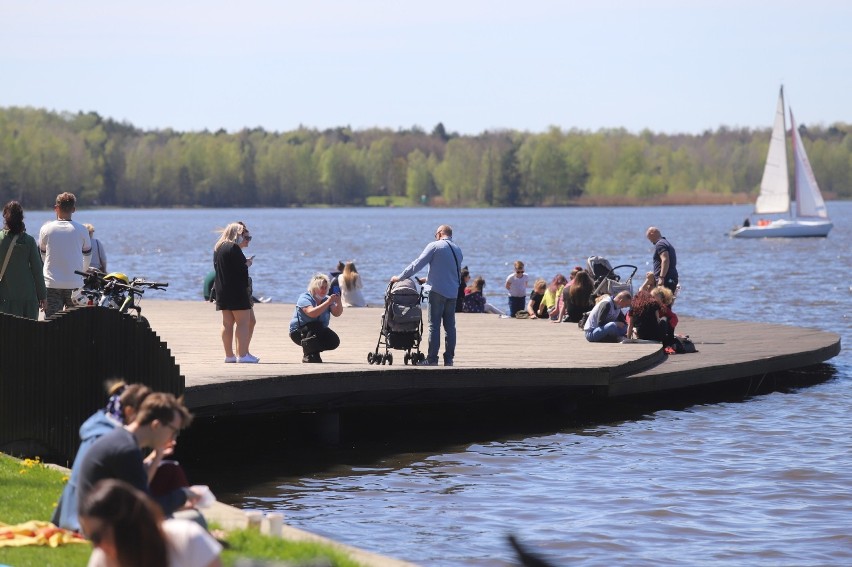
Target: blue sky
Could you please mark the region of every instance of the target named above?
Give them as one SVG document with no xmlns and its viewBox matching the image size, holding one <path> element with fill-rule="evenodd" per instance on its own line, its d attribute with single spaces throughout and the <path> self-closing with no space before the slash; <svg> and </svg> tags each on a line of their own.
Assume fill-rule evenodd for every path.
<svg viewBox="0 0 852 567">
<path fill-rule="evenodd" d="M 634 132 L 698 133 L 722 127 L 770 128 L 781 82 L 798 121 L 805 124 L 852 123 L 852 3 L 843 0 L 779 1 L 748 0 L 520 1 L 335 1 L 243 0 L 239 2 L 154 0 L 144 2 L 0 0 L 0 106 L 29 106 L 60 111 L 90 111 L 146 129 L 209 130 L 258 127 L 281 132 L 299 127 L 407 128 L 416 125 L 428 130 L 441 121 L 448 130 L 468 135 L 501 128 L 539 132 L 551 127 L 587 130 L 622 127 Z"/>
</svg>

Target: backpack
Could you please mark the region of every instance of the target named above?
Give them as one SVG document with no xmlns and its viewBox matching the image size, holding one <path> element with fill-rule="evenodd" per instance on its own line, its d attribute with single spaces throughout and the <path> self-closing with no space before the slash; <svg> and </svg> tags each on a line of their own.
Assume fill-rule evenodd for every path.
<svg viewBox="0 0 852 567">
<path fill-rule="evenodd" d="M 680 354 L 689 353 L 694 353 L 698 352 L 696 347 L 693 341 L 688 336 L 679 335 L 674 338 L 674 344 L 672 345 L 676 353 Z"/>
<path fill-rule="evenodd" d="M 606 304 L 601 308 L 601 312 L 598 320 L 606 322 L 606 318 L 611 308 L 609 301 L 605 299 Z M 578 326 L 580 329 L 584 329 L 586 323 L 593 309 L 583 313 L 578 322 Z"/>
</svg>

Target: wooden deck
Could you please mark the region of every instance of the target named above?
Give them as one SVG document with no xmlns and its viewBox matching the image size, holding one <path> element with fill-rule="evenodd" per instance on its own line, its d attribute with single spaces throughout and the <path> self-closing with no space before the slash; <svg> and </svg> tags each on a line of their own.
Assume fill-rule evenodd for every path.
<svg viewBox="0 0 852 567">
<path fill-rule="evenodd" d="M 403 351 L 393 350 L 393 365 L 368 365 L 366 353 L 375 351 L 381 327 L 381 308 L 346 309 L 342 317 L 332 320 L 332 328 L 341 336 L 341 347 L 323 354 L 324 364 L 302 364 L 301 351 L 288 337 L 288 326 L 294 307 L 286 304 L 262 304 L 255 307 L 258 321 L 250 351 L 262 360 L 259 364 L 225 364 L 220 335 L 221 316 L 210 303 L 145 300 L 142 310 L 154 329 L 167 343 L 186 380 L 186 401 L 196 414 L 253 411 L 298 410 L 472 399 L 498 393 L 509 396 L 536 389 L 542 395 L 553 389 L 586 388 L 608 397 L 677 389 L 812 365 L 829 359 L 840 352 L 840 337 L 835 333 L 777 325 L 682 318 L 677 332 L 692 336 L 700 352 L 694 354 L 666 356 L 658 343 L 598 344 L 588 343 L 575 324 L 554 324 L 546 321 L 506 319 L 486 314 L 459 314 L 457 318 L 458 340 L 454 367 L 414 367 L 403 365 Z M 425 352 L 428 341 L 425 335 L 421 348 Z"/>
</svg>

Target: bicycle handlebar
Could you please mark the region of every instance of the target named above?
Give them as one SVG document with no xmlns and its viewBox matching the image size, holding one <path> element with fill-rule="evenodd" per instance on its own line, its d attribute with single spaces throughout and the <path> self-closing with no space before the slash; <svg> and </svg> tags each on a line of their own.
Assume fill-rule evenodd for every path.
<svg viewBox="0 0 852 567">
<path fill-rule="evenodd" d="M 75 270 L 74 273 L 85 277 L 89 277 L 93 275 L 106 286 L 107 285 L 120 288 L 141 294 L 145 291 L 136 286 L 140 286 L 161 290 L 169 286 L 169 282 L 151 282 L 134 279 L 129 284 L 125 284 L 113 279 L 105 280 L 105 273 L 98 271 L 88 272 L 83 272 Z"/>
</svg>

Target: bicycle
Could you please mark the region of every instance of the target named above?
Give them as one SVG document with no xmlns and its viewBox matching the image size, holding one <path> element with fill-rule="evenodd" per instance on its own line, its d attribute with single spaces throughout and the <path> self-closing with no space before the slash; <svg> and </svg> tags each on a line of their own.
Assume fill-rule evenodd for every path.
<svg viewBox="0 0 852 567">
<path fill-rule="evenodd" d="M 127 275 L 117 272 L 112 272 L 108 274 L 93 269 L 88 272 L 75 271 L 75 273 L 84 277 L 84 285 L 75 291 L 73 298 L 78 305 L 85 306 L 92 306 L 118 310 L 119 312 L 136 318 L 138 322 L 149 326 L 146 318 L 141 315 L 141 298 L 147 289 L 165 291 L 169 284 L 165 282 L 153 282 L 139 278 L 129 279 Z"/>
</svg>

